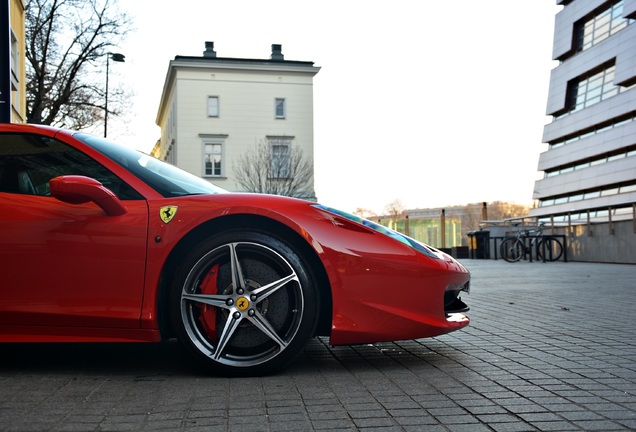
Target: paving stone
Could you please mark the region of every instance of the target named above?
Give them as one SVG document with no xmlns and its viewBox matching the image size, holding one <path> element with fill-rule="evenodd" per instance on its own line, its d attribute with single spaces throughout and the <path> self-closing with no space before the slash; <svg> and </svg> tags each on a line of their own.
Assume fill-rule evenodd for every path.
<svg viewBox="0 0 636 432">
<path fill-rule="evenodd" d="M 631 325 L 633 302 L 616 300 L 634 298 L 635 266 L 588 263 L 507 263 L 503 261 L 464 260 L 473 277 L 472 293 L 464 299 L 470 306 L 471 326 L 441 337 L 332 348 L 325 337 L 311 340 L 297 361 L 278 374 L 269 377 L 235 378 L 205 376 L 184 366 L 182 348 L 174 341 L 156 344 L 0 344 L 0 432 L 51 431 L 247 431 L 399 431 L 406 432 L 629 431 L 636 430 L 636 327 Z"/>
</svg>

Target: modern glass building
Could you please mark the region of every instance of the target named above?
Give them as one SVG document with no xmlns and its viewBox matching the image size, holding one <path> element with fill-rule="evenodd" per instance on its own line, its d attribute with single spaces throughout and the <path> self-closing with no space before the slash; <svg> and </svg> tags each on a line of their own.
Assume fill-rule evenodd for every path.
<svg viewBox="0 0 636 432">
<path fill-rule="evenodd" d="M 552 70 L 546 112 L 553 120 L 544 127 L 543 142 L 548 144 L 548 149 L 539 156 L 538 170 L 543 172 L 543 178 L 535 182 L 534 195 L 536 207 L 530 211 L 530 216 L 557 221 L 624 219 L 634 218 L 636 198 L 636 24 L 636 0 L 555 0 L 563 7 L 556 16 L 552 59 L 559 61 L 559 65 Z"/>
</svg>

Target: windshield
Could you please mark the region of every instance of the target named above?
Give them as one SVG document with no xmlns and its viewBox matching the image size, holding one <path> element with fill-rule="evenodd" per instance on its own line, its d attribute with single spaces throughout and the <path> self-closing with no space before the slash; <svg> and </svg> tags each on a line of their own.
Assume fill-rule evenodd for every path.
<svg viewBox="0 0 636 432">
<path fill-rule="evenodd" d="M 228 192 L 223 189 L 214 185 L 203 179 L 153 157 L 131 148 L 100 137 L 84 133 L 75 133 L 75 138 L 103 154 L 126 169 L 166 198 L 197 194 L 214 194 Z"/>
</svg>

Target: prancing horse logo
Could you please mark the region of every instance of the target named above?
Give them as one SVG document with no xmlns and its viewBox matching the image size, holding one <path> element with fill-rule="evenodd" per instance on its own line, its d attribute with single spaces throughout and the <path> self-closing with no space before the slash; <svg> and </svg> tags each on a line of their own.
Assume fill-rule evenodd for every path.
<svg viewBox="0 0 636 432">
<path fill-rule="evenodd" d="M 249 300 L 243 296 L 236 301 L 236 305 L 239 310 L 243 311 L 247 309 L 249 305 Z"/>
<path fill-rule="evenodd" d="M 160 208 L 160 217 L 163 222 L 167 224 L 168 223 L 173 219 L 176 214 L 178 207 L 176 206 L 165 206 Z"/>
</svg>

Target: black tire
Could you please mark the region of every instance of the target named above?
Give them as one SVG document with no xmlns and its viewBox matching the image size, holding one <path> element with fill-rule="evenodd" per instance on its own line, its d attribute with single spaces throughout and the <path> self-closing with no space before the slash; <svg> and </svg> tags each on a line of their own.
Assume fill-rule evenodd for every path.
<svg viewBox="0 0 636 432">
<path fill-rule="evenodd" d="M 170 310 L 172 322 L 178 339 L 193 356 L 213 373 L 236 376 L 261 375 L 272 373 L 284 367 L 299 354 L 315 330 L 319 308 L 315 282 L 309 267 L 298 253 L 282 240 L 262 232 L 249 230 L 225 231 L 203 241 L 185 257 L 176 273 L 170 296 Z"/>
<path fill-rule="evenodd" d="M 563 247 L 561 243 L 556 239 L 552 238 L 545 238 L 538 242 L 537 247 L 537 255 L 539 259 L 544 259 L 547 261 L 556 261 L 560 259 L 563 254 Z"/>
<path fill-rule="evenodd" d="M 525 252 L 525 246 L 522 241 L 516 238 L 511 237 L 505 239 L 502 243 L 500 247 L 500 253 L 503 259 L 509 262 L 517 262 L 524 256 Z"/>
</svg>

